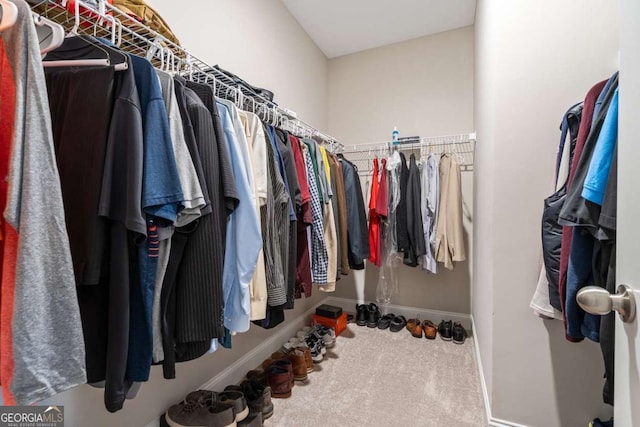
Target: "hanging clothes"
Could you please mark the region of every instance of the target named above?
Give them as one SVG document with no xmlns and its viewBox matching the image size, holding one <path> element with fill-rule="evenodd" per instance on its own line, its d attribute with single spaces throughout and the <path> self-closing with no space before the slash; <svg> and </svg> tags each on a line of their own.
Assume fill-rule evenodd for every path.
<svg viewBox="0 0 640 427">
<path fill-rule="evenodd" d="M 208 190 L 212 209 L 204 211 L 196 226 L 177 228 L 172 239 L 170 259 L 165 278 L 161 299 L 163 310 L 163 342 L 165 357 L 163 364 L 165 378 L 175 378 L 175 362 L 191 360 L 204 355 L 210 348 L 212 339 L 224 335 L 223 314 L 224 298 L 222 286 L 225 251 L 226 226 L 228 216 L 239 204 L 239 195 L 231 170 L 230 159 L 211 88 L 204 86 L 189 88 L 183 79 L 175 78 L 176 95 L 184 122 L 187 116 L 185 129 L 193 129 L 193 136 L 205 175 L 205 185 Z"/>
<path fill-rule="evenodd" d="M 163 97 L 168 116 L 172 142 L 182 190 L 185 200 L 182 201 L 183 209 L 179 211 L 174 226 L 183 227 L 200 218 L 201 212 L 207 204 L 202 187 L 201 182 L 204 182 L 202 167 L 199 157 L 192 157 L 185 134 L 175 91 L 174 79 L 169 74 L 156 70 L 159 79 Z M 158 263 L 155 286 L 152 313 L 153 343 L 153 363 L 164 361 L 164 351 L 162 345 L 161 316 L 161 298 L 162 286 L 168 265 L 171 248 L 171 238 L 174 232 L 174 227 L 159 227 L 158 232 L 159 247 L 158 252 Z"/>
<path fill-rule="evenodd" d="M 135 242 L 145 238 L 147 233 L 144 217 L 139 203 L 128 212 L 123 212 L 128 222 L 120 221 L 119 208 L 126 207 L 130 196 L 142 200 L 143 137 L 140 115 L 116 115 L 118 107 L 129 108 L 122 102 L 113 103 L 114 69 L 84 69 L 71 73 L 61 69 L 55 70 L 47 69 L 46 75 L 55 143 L 64 203 L 75 273 L 78 284 L 78 299 L 82 317 L 87 353 L 87 380 L 91 383 L 105 382 L 105 405 L 110 412 L 122 408 L 129 384 L 125 384 L 125 373 L 127 364 L 130 322 L 129 314 L 132 290 L 140 291 L 140 277 L 128 271 L 137 271 L 138 249 Z M 110 134 L 109 105 L 115 105 L 114 119 L 129 117 L 135 125 L 128 136 Z M 75 127 L 68 127 L 65 119 L 70 114 L 82 122 L 91 123 L 92 144 L 90 152 L 85 151 L 88 147 L 82 133 Z M 134 88 L 133 70 L 126 74 L 119 74 L 123 86 Z M 123 143 L 130 144 L 125 152 L 131 156 L 125 166 L 122 156 L 112 155 L 121 149 Z M 127 189 L 127 172 L 139 179 Z M 110 127 L 118 134 L 120 124 Z M 133 105 L 139 104 L 136 90 Z"/>
<path fill-rule="evenodd" d="M 158 229 L 173 225 L 184 200 L 170 133 L 168 117 L 157 74 L 149 61 L 134 55 L 127 55 L 134 72 L 135 82 L 140 100 L 142 118 L 143 142 L 142 208 L 145 215 L 148 237 L 138 250 L 138 257 L 140 284 L 132 283 L 130 305 L 129 347 L 128 351 L 126 377 L 128 381 L 148 381 L 152 357 L 153 343 L 152 310 L 158 263 L 158 252 L 159 248 Z M 164 173 L 158 174 L 155 168 L 161 168 Z"/>
<path fill-rule="evenodd" d="M 296 286 L 295 297 L 300 299 L 303 293 L 307 298 L 311 296 L 312 290 L 311 263 L 307 234 L 307 229 L 312 225 L 313 221 L 311 210 L 311 198 L 305 165 L 305 161 L 302 154 L 301 143 L 297 137 L 290 135 L 289 137 L 291 146 L 295 161 L 296 171 L 301 192 L 301 203 L 300 208 L 297 213 L 297 225 L 296 229 L 297 243 L 296 266 Z"/>
<path fill-rule="evenodd" d="M 384 240 L 390 245 L 387 249 L 388 253 L 398 253 L 397 234 L 397 210 L 399 206 L 401 198 L 400 179 L 401 181 L 401 160 L 400 153 L 396 149 L 387 160 L 387 168 L 389 179 L 389 188 L 388 193 L 389 203 L 388 212 L 389 210 L 388 229 L 389 239 Z"/>
<path fill-rule="evenodd" d="M 376 207 L 378 202 L 379 178 L 379 163 L 377 158 L 373 158 L 373 171 L 371 187 L 371 193 L 369 201 L 369 245 L 371 249 L 371 253 L 369 259 L 370 262 L 377 266 L 381 265 L 380 219 L 376 211 Z"/>
<path fill-rule="evenodd" d="M 396 221 L 396 239 L 398 252 L 407 252 L 410 244 L 409 242 L 407 216 L 407 188 L 409 175 L 409 171 L 407 167 L 406 158 L 404 153 L 400 153 L 400 175 L 400 197 L 397 210 Z"/>
<path fill-rule="evenodd" d="M 444 154 L 441 159 L 439 168 L 441 189 L 440 194 L 440 209 L 438 217 L 436 245 L 436 253 L 437 261 L 443 263 L 445 268 L 453 270 L 453 262 L 465 261 L 466 257 L 464 241 L 464 232 L 462 216 L 462 205 L 461 174 L 460 167 L 454 155 L 450 154 Z"/>
<path fill-rule="evenodd" d="M 251 166 L 254 178 L 254 188 L 256 213 L 261 226 L 261 234 L 262 232 L 262 207 L 266 205 L 269 194 L 267 182 L 268 169 L 267 164 L 266 139 L 263 126 L 259 119 L 255 114 L 243 111 L 239 112 L 251 156 Z M 258 254 L 256 269 L 250 284 L 250 321 L 261 320 L 266 317 L 267 303 L 267 287 L 266 270 L 264 256 L 264 240 L 263 245 Z"/>
<path fill-rule="evenodd" d="M 421 209 L 423 221 L 423 229 L 426 251 L 423 260 L 422 269 L 437 274 L 436 249 L 437 227 L 439 208 L 440 187 L 439 172 L 439 156 L 432 153 L 422 162 L 421 175 L 421 186 L 424 193 L 421 199 Z"/>
<path fill-rule="evenodd" d="M 338 222 L 339 245 L 340 273 L 343 275 L 347 275 L 350 271 L 348 253 L 348 230 L 347 225 L 348 219 L 348 213 L 344 177 L 342 165 L 339 159 L 334 156 L 329 156 L 336 173 L 331 175 L 335 177 L 336 185 L 335 200 L 338 207 Z"/>
<path fill-rule="evenodd" d="M 591 88 L 584 99 L 582 117 L 579 130 L 574 154 L 567 183 L 567 191 L 570 191 L 573 181 L 577 165 L 582 153 L 587 137 L 591 130 L 591 126 L 595 105 L 598 97 L 608 82 L 606 80 L 600 82 Z M 559 276 L 559 292 L 565 324 L 566 327 L 566 319 L 565 308 L 567 275 L 569 260 L 569 255 L 571 251 L 571 245 L 573 232 L 573 228 L 560 223 L 563 225 L 562 235 L 560 265 Z M 568 340 L 572 342 L 573 338 L 567 336 Z"/>
<path fill-rule="evenodd" d="M 599 213 L 599 208 L 593 206 L 582 197 L 584 185 L 598 140 L 610 106 L 617 90 L 617 74 L 606 94 L 597 118 L 582 148 L 579 160 L 574 171 L 573 180 L 568 190 L 567 197 L 559 216 L 561 224 L 579 228 L 573 230 L 567 271 L 565 305 L 565 314 L 567 330 L 567 337 L 574 341 L 579 341 L 586 337 L 594 341 L 599 342 L 600 317 L 586 313 L 578 306 L 576 299 L 577 292 L 583 287 L 594 283 L 592 263 Z"/>
<path fill-rule="evenodd" d="M 542 237 L 543 263 L 539 277 L 538 284 L 530 305 L 538 315 L 542 317 L 562 319 L 560 298 L 558 285 L 562 234 L 562 227 L 558 222 L 558 216 L 566 198 L 566 184 L 569 172 L 569 166 L 575 150 L 575 145 L 582 115 L 582 102 L 571 107 L 565 114 L 561 123 L 561 135 L 556 164 L 555 193 L 545 199 L 542 221 Z M 569 135 L 569 144 L 565 141 Z"/>
<path fill-rule="evenodd" d="M 422 208 L 422 193 L 420 175 L 420 171 L 417 165 L 416 159 L 414 153 L 410 157 L 409 177 L 408 177 L 406 197 L 407 203 L 407 227 L 409 238 L 409 246 L 407 251 L 405 251 L 404 264 L 413 267 L 417 267 L 419 257 L 425 254 L 426 250 L 424 237 L 423 222 L 421 210 Z"/>
<path fill-rule="evenodd" d="M 13 372 L 7 383 L 3 364 L 3 390 L 8 387 L 16 402 L 24 405 L 31 404 L 86 382 L 85 351 L 69 239 L 67 235 L 61 183 L 55 159 L 49 108 L 46 101 L 45 77 L 42 68 L 38 41 L 30 9 L 23 0 L 12 0 L 18 9 L 17 22 L 0 35 L 4 43 L 2 77 L 13 81 L 15 92 L 0 93 L 3 123 L 6 117 L 13 118 L 10 157 L 2 160 L 8 167 L 6 208 L 4 212 L 6 238 L 5 249 L 18 249 L 13 256 L 3 260 L 3 278 L 11 279 L 7 286 L 13 289 L 13 301 L 7 301 L 3 282 L 2 308 L 9 304 L 13 307 L 10 313 L 2 312 L 3 325 L 9 321 L 13 336 L 2 338 L 3 349 L 7 347 L 6 338 L 12 339 Z M 7 59 L 10 64 L 13 78 L 7 77 Z M 5 116 L 6 111 L 13 103 L 14 111 Z M 55 327 L 55 335 L 49 332 Z M 6 264 L 15 260 L 15 264 Z"/>
<path fill-rule="evenodd" d="M 302 147 L 302 152 L 305 158 L 307 173 L 307 178 L 310 191 L 313 222 L 311 229 L 311 253 L 312 275 L 313 283 L 320 284 L 327 284 L 328 257 L 323 222 L 323 206 L 321 202 L 310 149 L 305 141 Z"/>
<path fill-rule="evenodd" d="M 291 309 L 294 307 L 296 275 L 297 253 L 297 213 L 300 208 L 302 202 L 301 197 L 301 191 L 296 169 L 294 156 L 289 141 L 289 135 L 286 131 L 276 128 L 275 133 L 278 150 L 283 160 L 284 168 L 284 175 L 286 179 L 290 203 L 289 227 L 288 240 L 287 244 L 288 248 L 287 261 L 287 301 L 284 308 Z"/>
<path fill-rule="evenodd" d="M 347 218 L 348 252 L 349 264 L 351 269 L 358 270 L 364 269 L 364 261 L 370 257 L 370 251 L 365 206 L 362 193 L 361 184 L 356 167 L 341 155 L 339 156 L 343 171 L 343 175 L 345 186 L 345 192 L 347 204 Z"/>
<path fill-rule="evenodd" d="M 327 283 L 319 283 L 319 290 L 326 292 L 331 292 L 335 291 L 336 279 L 338 272 L 338 246 L 336 226 L 336 219 L 334 215 L 333 203 L 332 199 L 333 195 L 332 183 L 330 173 L 330 167 L 325 148 L 314 142 L 319 153 L 318 159 L 320 160 L 319 170 L 319 174 L 324 180 L 326 186 L 327 192 L 325 196 L 325 201 L 323 209 L 323 224 L 328 257 L 327 272 Z"/>
<path fill-rule="evenodd" d="M 0 384 L 11 384 L 14 370 L 12 324 L 15 289 L 15 271 L 18 246 L 18 233 L 3 217 L 1 219 L 0 254 L 2 258 L 1 268 L 0 311 L 1 320 L 0 325 Z M 16 104 L 16 87 L 10 62 L 5 48 L 4 39 L 0 36 L 0 176 L 8 176 L 15 124 L 14 120 Z M 7 180 L 0 180 L 0 211 L 4 213 L 7 203 Z M 8 405 L 16 405 L 15 399 L 9 387 L 5 386 L 2 390 L 3 404 Z"/>
</svg>

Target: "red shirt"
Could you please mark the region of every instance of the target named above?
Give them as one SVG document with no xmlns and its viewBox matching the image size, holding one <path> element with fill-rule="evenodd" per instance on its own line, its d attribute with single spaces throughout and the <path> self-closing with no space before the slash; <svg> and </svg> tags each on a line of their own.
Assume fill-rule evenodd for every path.
<svg viewBox="0 0 640 427">
<path fill-rule="evenodd" d="M 2 385 L 3 405 L 15 405 L 16 403 L 9 386 L 13 377 L 14 365 L 12 341 L 12 330 L 13 308 L 15 285 L 15 273 L 18 243 L 18 235 L 16 230 L 0 216 L 2 235 L 0 243 L 0 257 L 2 257 L 1 271 L 2 275 L 0 305 L 0 381 Z M 11 65 L 6 54 L 4 42 L 0 37 L 0 178 L 0 212 L 4 212 L 6 206 L 8 185 L 4 177 L 8 176 L 9 162 L 12 146 L 15 115 L 15 85 Z"/>
</svg>

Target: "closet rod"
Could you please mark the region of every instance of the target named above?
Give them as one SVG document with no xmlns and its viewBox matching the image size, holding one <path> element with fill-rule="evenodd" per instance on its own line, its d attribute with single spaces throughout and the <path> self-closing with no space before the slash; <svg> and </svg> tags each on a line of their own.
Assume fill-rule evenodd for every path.
<svg viewBox="0 0 640 427">
<path fill-rule="evenodd" d="M 67 31 L 74 30 L 79 33 L 110 39 L 124 51 L 147 58 L 157 67 L 193 80 L 213 86 L 217 96 L 230 99 L 243 109 L 254 112 L 267 122 L 299 131 L 303 136 L 316 137 L 327 142 L 330 150 L 340 150 L 343 146 L 337 140 L 298 118 L 295 112 L 280 106 L 255 93 L 249 88 L 240 84 L 219 70 L 196 57 L 183 48 L 121 10 L 104 0 L 97 0 L 97 8 L 94 2 L 78 0 L 73 12 L 66 7 L 67 0 L 47 0 L 32 6 L 33 11 L 63 26 Z"/>
</svg>

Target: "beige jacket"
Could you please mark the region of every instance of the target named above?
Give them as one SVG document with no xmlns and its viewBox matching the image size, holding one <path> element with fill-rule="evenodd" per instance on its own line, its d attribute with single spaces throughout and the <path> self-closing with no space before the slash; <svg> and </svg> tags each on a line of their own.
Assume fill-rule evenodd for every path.
<svg viewBox="0 0 640 427">
<path fill-rule="evenodd" d="M 461 173 L 459 165 L 454 155 L 449 154 L 444 154 L 441 159 L 439 172 L 440 176 L 440 207 L 437 226 L 436 249 L 437 261 L 443 263 L 445 268 L 452 270 L 454 261 L 458 262 L 466 259 L 462 213 Z"/>
<path fill-rule="evenodd" d="M 267 168 L 266 139 L 261 121 L 255 114 L 239 110 L 239 113 L 246 139 L 249 145 L 249 151 L 251 155 L 251 165 L 254 178 L 254 189 L 256 209 L 259 221 L 261 221 L 261 206 L 266 205 L 267 191 Z M 263 250 L 259 250 L 258 261 L 250 285 L 250 320 L 261 320 L 266 317 L 267 305 L 267 286 L 266 273 Z"/>
</svg>

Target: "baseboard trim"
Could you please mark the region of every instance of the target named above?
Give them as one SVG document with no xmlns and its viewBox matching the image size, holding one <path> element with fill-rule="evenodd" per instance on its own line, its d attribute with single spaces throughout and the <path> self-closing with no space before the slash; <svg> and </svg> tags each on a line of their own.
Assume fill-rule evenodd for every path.
<svg viewBox="0 0 640 427">
<path fill-rule="evenodd" d="M 424 320 L 429 319 L 437 323 L 443 319 L 461 323 L 467 330 L 471 330 L 471 315 L 467 314 L 418 308 L 391 304 L 380 306 L 383 310 L 383 314 L 390 312 L 403 315 L 408 318 L 413 318 L 417 316 Z M 328 296 L 325 303 L 341 307 L 348 312 L 355 312 L 356 300 L 352 299 Z"/>
<path fill-rule="evenodd" d="M 479 346 L 475 323 L 473 316 L 471 315 L 472 332 L 474 339 L 474 345 L 475 357 L 477 365 L 483 398 L 485 410 L 485 414 L 487 415 L 487 422 L 489 426 L 495 426 L 492 424 L 491 407 L 488 390 L 485 378 Z"/>
<path fill-rule="evenodd" d="M 511 422 L 495 418 L 492 417 L 489 421 L 488 425 L 491 427 L 530 427 L 528 426 Z"/>
<path fill-rule="evenodd" d="M 479 346 L 474 318 L 471 314 L 470 318 L 474 340 L 474 348 L 476 361 L 478 370 L 485 408 L 485 412 L 487 417 L 487 425 L 491 427 L 528 427 L 528 426 L 496 418 L 492 416 L 491 404 L 483 367 Z"/>
</svg>

